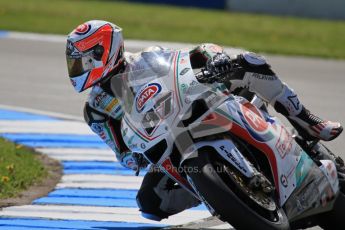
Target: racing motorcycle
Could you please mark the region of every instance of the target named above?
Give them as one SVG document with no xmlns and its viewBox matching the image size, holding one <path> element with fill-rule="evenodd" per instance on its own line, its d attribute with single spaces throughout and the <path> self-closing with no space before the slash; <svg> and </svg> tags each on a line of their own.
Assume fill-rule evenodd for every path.
<svg viewBox="0 0 345 230">
<path fill-rule="evenodd" d="M 192 69 L 187 49 L 177 51 L 161 51 L 156 53 L 156 64 L 149 69 L 123 73 L 113 77 L 111 86 L 116 95 L 123 99 L 124 116 L 121 129 L 124 141 L 132 151 L 142 154 L 146 160 L 163 170 L 169 177 L 205 204 L 211 214 L 239 229 L 294 229 L 319 225 L 326 229 L 336 229 L 345 224 L 345 213 L 343 208 L 345 204 L 345 197 L 340 187 L 335 162 L 329 159 L 320 159 L 310 157 L 322 153 L 332 154 L 325 146 L 315 141 L 308 141 L 293 133 L 277 118 L 270 115 L 263 101 L 255 95 L 250 98 L 229 94 L 226 86 L 222 83 L 202 84 L 198 78 L 203 72 L 197 73 Z"/>
</svg>

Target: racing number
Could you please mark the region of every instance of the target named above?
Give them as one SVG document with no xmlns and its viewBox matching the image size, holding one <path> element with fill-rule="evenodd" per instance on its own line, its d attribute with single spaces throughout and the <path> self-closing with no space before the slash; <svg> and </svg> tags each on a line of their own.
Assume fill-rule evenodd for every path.
<svg viewBox="0 0 345 230">
<path fill-rule="evenodd" d="M 173 93 L 169 92 L 158 100 L 154 106 L 154 108 L 149 110 L 145 115 L 142 121 L 142 124 L 145 130 L 148 135 L 152 135 L 154 131 L 157 127 L 161 120 L 165 118 L 171 113 L 172 109 L 172 102 L 171 97 L 172 99 L 172 94 Z"/>
<path fill-rule="evenodd" d="M 172 92 L 168 92 L 168 93 L 161 97 L 156 103 L 154 107 L 159 115 L 160 115 L 161 119 L 163 119 L 167 117 L 171 113 L 172 109 Z"/>
</svg>

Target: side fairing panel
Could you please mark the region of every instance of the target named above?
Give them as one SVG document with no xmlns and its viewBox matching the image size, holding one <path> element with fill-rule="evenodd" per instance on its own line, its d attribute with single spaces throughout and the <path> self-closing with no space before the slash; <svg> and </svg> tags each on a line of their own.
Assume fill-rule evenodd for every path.
<svg viewBox="0 0 345 230">
<path fill-rule="evenodd" d="M 298 169 L 297 167 L 301 158 L 303 151 L 295 141 L 290 133 L 282 123 L 277 118 L 273 118 L 257 109 L 256 107 L 243 98 L 237 97 L 231 97 L 225 104 L 226 106 L 219 107 L 216 111 L 217 116 L 222 116 L 232 121 L 232 125 L 230 131 L 235 135 L 243 139 L 263 152 L 267 157 L 271 166 L 276 187 L 278 191 L 280 199 L 280 204 L 283 205 L 301 181 L 296 179 L 301 177 L 297 174 Z"/>
</svg>

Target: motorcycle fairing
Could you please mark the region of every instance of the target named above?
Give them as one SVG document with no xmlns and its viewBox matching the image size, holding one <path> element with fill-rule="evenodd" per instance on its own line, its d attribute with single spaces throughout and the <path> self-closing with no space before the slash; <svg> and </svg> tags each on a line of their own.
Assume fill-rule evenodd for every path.
<svg viewBox="0 0 345 230">
<path fill-rule="evenodd" d="M 172 150 L 172 146 L 168 143 L 173 143 L 176 137 L 180 134 L 186 131 L 185 127 L 179 128 L 179 122 L 187 117 L 191 103 L 199 98 L 205 98 L 205 103 L 209 106 L 210 110 L 199 118 L 188 128 L 191 135 L 197 134 L 201 137 L 215 133 L 228 131 L 254 146 L 266 154 L 272 169 L 274 181 L 280 201 L 282 207 L 297 188 L 301 188 L 301 194 L 305 193 L 302 186 L 306 183 L 306 179 L 297 179 L 300 175 L 296 175 L 302 166 L 298 167 L 299 164 L 312 165 L 312 161 L 307 155 L 296 143 L 289 132 L 280 121 L 259 110 L 253 105 L 241 97 L 225 96 L 224 87 L 219 86 L 218 89 L 214 90 L 204 86 L 198 82 L 191 68 L 189 57 L 189 53 L 186 51 L 171 52 L 172 57 L 171 68 L 168 75 L 164 78 L 153 79 L 149 81 L 141 87 L 140 92 L 146 92 L 145 90 L 153 84 L 159 85 L 159 90 L 151 93 L 140 101 L 140 112 L 134 108 L 126 112 L 122 125 L 123 136 L 126 143 L 131 142 L 130 149 L 137 152 L 144 153 L 151 147 L 159 144 L 160 140 L 164 138 L 167 143 L 167 147 L 159 155 L 159 159 L 156 163 L 160 165 L 168 158 Z M 142 122 L 142 118 L 152 113 L 156 113 L 157 107 L 155 106 L 160 99 L 169 94 L 173 96 L 169 99 L 172 105 L 170 115 L 163 118 L 158 115 L 152 117 L 159 118 L 160 121 L 146 122 L 155 126 L 152 132 L 146 134 Z M 214 130 L 209 129 L 209 133 L 205 132 L 194 132 L 200 124 L 214 127 Z M 167 171 L 177 182 L 181 183 L 175 174 Z M 175 128 L 172 132 L 169 128 Z M 144 107 L 142 103 L 147 103 Z M 307 170 L 304 171 L 308 174 Z"/>
<path fill-rule="evenodd" d="M 296 177 L 294 173 L 300 159 L 302 149 L 294 142 L 292 137 L 286 129 L 278 120 L 274 120 L 266 114 L 263 113 L 245 99 L 238 97 L 230 96 L 228 100 L 224 103 L 227 107 L 221 106 L 215 112 L 218 116 L 222 116 L 233 122 L 230 130 L 230 132 L 235 135 L 246 141 L 260 150 L 267 156 L 272 169 L 274 181 L 279 195 L 281 206 L 287 200 L 296 187 Z"/>
<path fill-rule="evenodd" d="M 332 207 L 335 195 L 338 191 L 338 187 L 336 187 L 334 191 L 330 183 L 330 182 L 336 186 L 338 181 L 335 173 L 335 178 L 333 169 L 334 163 L 330 161 L 323 161 L 322 165 L 319 167 L 315 164 L 310 162 L 308 154 L 302 153 L 301 158 L 296 170 L 296 176 L 302 178 L 298 182 L 298 187 L 293 193 L 284 205 L 284 208 L 289 219 L 293 221 L 303 218 L 307 216 L 322 212 L 329 211 Z M 324 173 L 325 176 L 320 175 L 320 168 L 323 172 L 323 167 L 326 171 Z M 329 174 L 333 178 L 328 178 L 325 174 Z M 327 170 L 325 166 L 329 168 Z"/>
</svg>

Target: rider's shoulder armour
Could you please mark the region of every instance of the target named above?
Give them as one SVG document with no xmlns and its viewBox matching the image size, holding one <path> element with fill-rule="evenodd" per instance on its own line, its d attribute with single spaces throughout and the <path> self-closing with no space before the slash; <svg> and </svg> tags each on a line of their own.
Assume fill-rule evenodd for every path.
<svg viewBox="0 0 345 230">
<path fill-rule="evenodd" d="M 116 98 L 108 94 L 99 86 L 94 86 L 91 91 L 89 95 L 88 102 L 90 107 L 115 119 L 119 119 L 122 117 L 123 113 L 119 99 Z"/>
<path fill-rule="evenodd" d="M 246 52 L 242 54 L 243 59 L 249 64 L 259 66 L 259 65 L 263 65 L 267 64 L 267 63 L 264 57 L 252 52 Z"/>
</svg>

